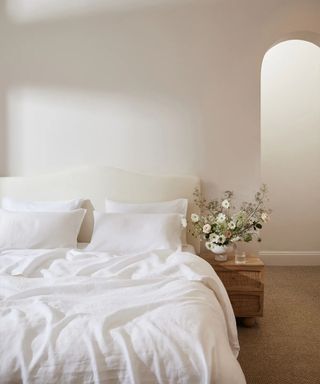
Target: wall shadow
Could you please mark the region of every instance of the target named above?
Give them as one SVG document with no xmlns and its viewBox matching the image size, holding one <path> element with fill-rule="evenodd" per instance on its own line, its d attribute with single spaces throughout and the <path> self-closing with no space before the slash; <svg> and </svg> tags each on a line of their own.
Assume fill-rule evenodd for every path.
<svg viewBox="0 0 320 384">
<path fill-rule="evenodd" d="M 115 91 L 176 92 L 177 84 L 182 87 L 181 92 L 197 87 L 197 81 L 191 75 L 203 62 L 204 47 L 196 43 L 205 35 L 204 21 L 208 19 L 206 6 L 201 6 L 190 3 L 185 4 L 149 7 L 122 11 L 104 11 L 94 14 L 70 16 L 63 18 L 22 24 L 7 22 L 7 28 L 12 44 L 9 50 L 11 66 L 9 80 L 10 84 L 31 84 L 37 86 L 54 86 L 98 91 L 102 90 Z M 177 27 L 177 19 L 181 21 Z"/>
<path fill-rule="evenodd" d="M 41 20 L 25 23 L 18 23 L 8 17 L 3 2 L 0 16 L 5 19 L 1 28 L 6 39 L 0 40 L 0 46 L 6 57 L 5 73 L 6 87 L 1 90 L 3 94 L 0 108 L 2 113 L 1 154 L 1 170 L 3 175 L 8 172 L 7 155 L 5 151 L 7 121 L 5 121 L 6 107 L 6 98 L 11 89 L 22 88 L 51 89 L 93 95 L 105 94 L 126 95 L 132 98 L 142 99 L 170 97 L 182 105 L 199 105 L 207 84 L 207 76 L 212 66 L 214 49 L 208 54 L 208 43 L 214 34 L 210 32 L 212 20 L 212 6 L 205 1 L 197 0 L 137 7 L 129 9 L 113 10 L 103 9 L 95 13 L 69 15 L 59 18 Z M 206 55 L 208 60 L 202 60 Z"/>
</svg>

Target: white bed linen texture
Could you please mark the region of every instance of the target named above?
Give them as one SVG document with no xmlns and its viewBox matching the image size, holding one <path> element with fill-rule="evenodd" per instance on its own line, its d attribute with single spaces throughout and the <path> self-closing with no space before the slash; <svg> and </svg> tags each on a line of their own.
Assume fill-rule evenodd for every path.
<svg viewBox="0 0 320 384">
<path fill-rule="evenodd" d="M 38 248 L 49 249 L 60 247 L 77 247 L 77 238 L 86 210 L 82 209 L 78 209 L 67 212 L 13 212 L 0 209 L 0 250 L 11 249 L 34 249 Z"/>
<path fill-rule="evenodd" d="M 81 207 L 85 199 L 77 199 L 58 201 L 38 201 L 22 200 L 9 197 L 4 197 L 2 200 L 2 208 L 9 211 L 24 212 L 61 212 L 70 211 L 81 208 Z"/>
<path fill-rule="evenodd" d="M 245 380 L 241 369 L 236 359 L 239 349 L 235 320 L 227 294 L 220 280 L 210 266 L 202 259 L 190 253 L 162 250 L 121 257 L 106 253 L 72 249 L 30 250 L 12 250 L 0 252 L 0 383 L 60 384 L 71 383 L 149 383 L 196 384 L 205 383 L 228 384 L 244 384 Z"/>
<path fill-rule="evenodd" d="M 161 249 L 181 250 L 181 233 L 183 228 L 180 214 L 149 214 L 115 213 L 105 213 L 94 211 L 94 227 L 91 241 L 86 250 L 91 251 L 107 251 L 119 255 L 125 255 L 141 253 Z"/>
<path fill-rule="evenodd" d="M 178 199 L 166 201 L 143 203 L 125 203 L 106 199 L 105 204 L 105 208 L 107 213 L 121 213 L 126 214 L 130 213 L 141 214 L 179 214 L 182 218 L 186 218 L 187 214 L 188 204 L 188 199 L 179 198 L 181 199 Z M 187 229 L 183 227 L 181 235 L 182 244 L 187 244 Z"/>
</svg>

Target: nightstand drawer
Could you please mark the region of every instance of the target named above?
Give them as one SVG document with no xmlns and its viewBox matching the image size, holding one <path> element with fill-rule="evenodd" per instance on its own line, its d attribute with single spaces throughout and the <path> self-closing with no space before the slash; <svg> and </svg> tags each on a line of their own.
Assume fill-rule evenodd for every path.
<svg viewBox="0 0 320 384">
<path fill-rule="evenodd" d="M 240 292 L 238 293 L 229 293 L 229 297 L 236 317 L 263 316 L 263 292 L 242 293 Z"/>
<path fill-rule="evenodd" d="M 234 291 L 239 291 L 244 290 L 248 291 L 255 290 L 259 291 L 263 290 L 262 271 L 247 270 L 249 271 L 218 271 L 217 273 L 227 290 Z"/>
</svg>

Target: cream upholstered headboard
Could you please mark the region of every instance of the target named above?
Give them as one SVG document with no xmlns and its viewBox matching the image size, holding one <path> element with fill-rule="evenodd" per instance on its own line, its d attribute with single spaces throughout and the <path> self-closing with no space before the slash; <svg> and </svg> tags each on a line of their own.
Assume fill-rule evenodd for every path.
<svg viewBox="0 0 320 384">
<path fill-rule="evenodd" d="M 193 203 L 193 192 L 196 187 L 200 188 L 200 181 L 197 177 L 189 176 L 169 176 L 149 175 L 132 172 L 110 167 L 98 166 L 87 166 L 56 173 L 26 177 L 0 177 L 0 198 L 7 196 L 23 199 L 36 200 L 63 200 L 83 197 L 89 200 L 84 208 L 88 208 L 86 223 L 83 227 L 79 236 L 79 241 L 89 242 L 92 231 L 92 209 L 104 210 L 104 203 L 106 198 L 124 202 L 147 202 L 164 201 L 179 198 L 189 198 L 189 213 L 197 210 Z M 198 253 L 200 243 L 188 233 L 187 238 L 189 243 L 193 245 Z"/>
</svg>

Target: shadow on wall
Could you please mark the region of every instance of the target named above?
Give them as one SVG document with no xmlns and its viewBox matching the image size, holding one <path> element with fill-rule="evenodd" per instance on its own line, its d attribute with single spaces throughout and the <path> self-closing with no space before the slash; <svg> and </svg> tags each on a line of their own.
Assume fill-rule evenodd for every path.
<svg viewBox="0 0 320 384">
<path fill-rule="evenodd" d="M 204 61 L 205 46 L 199 42 L 208 40 L 206 6 L 200 7 L 202 1 L 154 1 L 152 7 L 148 1 L 98 1 L 88 2 L 75 9 L 61 1 L 48 1 L 34 9 L 31 2 L 23 0 L 9 0 L 5 9 L 5 2 L 1 2 L 2 32 L 7 38 L 0 41 L 1 49 L 5 58 L 4 71 L 1 75 L 6 78 L 6 86 L 1 97 L 1 127 L 8 127 L 7 135 L 2 128 L 1 147 L 2 173 L 23 174 L 43 169 L 90 161 L 90 148 L 86 151 L 89 142 L 98 148 L 92 156 L 95 162 L 125 167 L 129 163 L 135 169 L 179 172 L 178 165 L 175 170 L 172 164 L 180 156 L 180 166 L 182 173 L 194 173 L 197 161 L 193 149 L 202 145 L 198 141 L 201 135 L 192 128 L 200 123 L 198 108 L 206 82 L 206 77 L 193 74 L 209 73 L 210 60 Z M 53 144 L 58 144 L 60 131 L 61 154 L 65 158 L 52 159 Z M 66 154 L 68 142 L 70 151 L 75 138 L 80 147 L 74 156 Z M 115 156 L 114 149 L 121 150 L 121 136 L 126 138 L 122 160 Z M 129 158 L 129 142 L 135 153 Z M 186 158 L 189 153 L 189 163 L 184 166 Z M 149 153 L 152 145 L 156 153 Z M 180 143 L 183 135 L 186 144 Z M 152 139 L 149 146 L 147 138 Z M 151 161 L 149 169 L 147 160 Z M 105 155 L 111 150 L 110 156 Z"/>
<path fill-rule="evenodd" d="M 6 162 L 4 171 L 8 174 L 22 174 L 45 171 L 75 165 L 100 163 L 144 172 L 197 174 L 212 189 L 244 191 L 250 196 L 260 182 L 260 127 L 259 104 L 260 64 L 263 54 L 271 43 L 288 31 L 300 29 L 319 30 L 318 18 L 320 7 L 317 0 L 294 0 L 294 4 L 285 6 L 277 0 L 263 2 L 219 0 L 85 0 L 75 9 L 72 1 L 50 0 L 35 2 L 27 0 L 10 0 L 0 2 L 0 50 L 3 56 L 0 85 L 6 80 L 0 109 L 6 116 L 7 137 L 3 141 L 8 149 L 7 154 L 2 155 Z"/>
<path fill-rule="evenodd" d="M 25 23 L 18 23 L 6 18 L 6 33 L 10 35 L 9 43 L 11 47 L 6 47 L 9 51 L 11 58 L 10 78 L 13 83 L 29 83 L 37 85 L 70 87 L 74 88 L 115 91 L 141 91 L 151 92 L 155 90 L 161 92 L 180 93 L 184 90 L 177 90 L 176 85 L 181 85 L 182 81 L 189 79 L 187 87 L 197 87 L 197 81 L 190 76 L 203 62 L 202 57 L 195 55 L 190 62 L 190 46 L 202 53 L 201 48 L 193 45 L 204 32 L 201 27 L 205 11 L 192 12 L 200 9 L 192 5 L 133 8 L 128 11 L 103 11 L 96 13 L 79 14 L 73 17 L 67 13 L 65 17 L 48 19 Z M 181 18 L 180 26 L 176 26 L 177 15 Z M 193 22 L 194 29 L 189 28 Z"/>
<path fill-rule="evenodd" d="M 257 59 L 251 59 L 255 34 L 246 32 L 242 37 L 248 44 L 239 43 L 230 50 L 230 44 L 239 39 L 245 13 L 239 18 L 237 4 L 232 11 L 219 0 L 153 0 L 92 1 L 98 6 L 91 12 L 89 2 L 85 2 L 84 11 L 79 13 L 55 11 L 55 17 L 43 18 L 41 12 L 33 18 L 30 3 L 26 0 L 10 0 L 10 12 L 1 4 L 0 36 L 7 36 L 0 43 L 5 57 L 4 70 L 7 81 L 8 117 L 7 158 L 6 174 L 23 174 L 87 163 L 101 163 L 140 171 L 160 173 L 192 173 L 220 185 L 224 189 L 233 189 L 240 185 L 247 189 L 256 190 L 259 166 L 258 107 L 254 105 L 258 91 L 253 80 L 248 87 L 248 79 L 255 74 L 258 82 Z M 62 5 L 62 1 L 47 0 L 46 10 Z M 121 7 L 103 8 L 98 4 L 121 4 Z M 110 109 L 108 102 L 120 101 Z M 252 94 L 244 98 L 244 89 Z M 253 28 L 260 23 L 253 18 Z M 59 149 L 59 154 L 54 154 L 55 144 Z M 120 136 L 125 137 L 125 143 L 120 142 Z M 226 157 L 226 150 L 233 155 Z M 59 112 L 64 108 L 63 118 Z"/>
<path fill-rule="evenodd" d="M 6 0 L 6 10 L 9 18 L 17 22 L 36 22 L 45 19 L 52 19 L 71 16 L 80 16 L 84 14 L 106 12 L 111 11 L 130 11 L 135 9 L 165 5 L 175 5 L 191 3 L 194 1 L 192 0 L 82 0 L 81 3 L 77 2 L 67 2 L 64 0 L 44 0 L 40 2 L 34 2 L 27 0 Z"/>
</svg>

